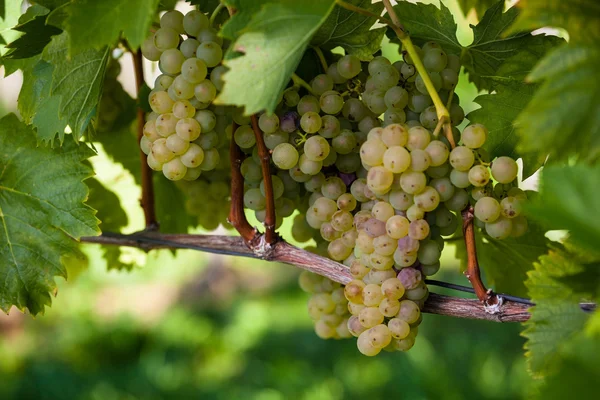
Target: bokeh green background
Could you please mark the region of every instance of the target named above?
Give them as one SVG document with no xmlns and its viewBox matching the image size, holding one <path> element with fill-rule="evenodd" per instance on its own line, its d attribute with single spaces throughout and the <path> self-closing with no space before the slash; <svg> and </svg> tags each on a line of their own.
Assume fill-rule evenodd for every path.
<svg viewBox="0 0 600 400">
<path fill-rule="evenodd" d="M 188 250 L 152 252 L 148 255 L 136 250 L 127 250 L 124 256 L 136 265 L 132 272 L 108 270 L 99 246 L 84 245 L 89 262 L 87 268 L 71 268 L 68 282 L 59 279 L 58 295 L 45 315 L 34 318 L 14 310 L 7 316 L 0 314 L 0 399 L 96 399 L 100 400 L 167 399 L 244 399 L 267 400 L 294 399 L 318 400 L 357 399 L 515 399 L 525 397 L 530 383 L 525 364 L 519 325 L 455 319 L 436 315 L 425 315 L 415 347 L 406 353 L 383 353 L 372 359 L 358 354 L 354 340 L 324 341 L 316 337 L 306 310 L 307 296 L 296 285 L 298 271 L 292 267 L 246 259 L 203 254 Z M 118 194 L 128 214 L 130 232 L 141 228 L 142 216 L 138 206 L 139 191 L 128 172 L 111 163 L 99 147 L 99 156 L 92 160 L 100 181 Z M 442 259 L 443 269 L 435 278 L 464 284 L 452 246 L 447 246 Z M 467 113 L 477 106 L 472 101 L 477 93 L 463 75 L 457 92 Z M 18 88 L 14 78 L 10 83 L 4 82 L 0 115 L 15 111 L 17 105 L 5 100 Z M 461 15 L 455 2 L 449 4 L 459 24 L 459 37 L 466 43 L 470 41 L 467 20 Z M 383 50 L 389 58 L 397 58 L 397 49 L 387 44 Z M 184 207 L 175 203 L 160 207 Z"/>
</svg>

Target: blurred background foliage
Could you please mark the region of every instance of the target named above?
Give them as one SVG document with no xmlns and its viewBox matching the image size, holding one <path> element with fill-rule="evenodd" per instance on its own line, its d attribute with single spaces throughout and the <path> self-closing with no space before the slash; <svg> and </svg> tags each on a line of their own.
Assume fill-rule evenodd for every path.
<svg viewBox="0 0 600 400">
<path fill-rule="evenodd" d="M 372 359 L 358 354 L 354 340 L 323 341 L 314 334 L 306 309 L 307 296 L 296 285 L 298 270 L 288 266 L 181 250 L 176 253 L 157 251 L 147 254 L 128 248 L 121 257 L 135 265 L 131 272 L 108 270 L 99 246 L 84 245 L 89 267 L 74 267 L 69 270 L 69 282 L 59 281 L 59 293 L 45 315 L 34 319 L 15 310 L 8 315 L 0 314 L 0 399 L 83 399 L 87 400 L 220 399 L 278 400 L 283 399 L 324 400 L 378 398 L 412 399 L 516 399 L 526 397 L 531 382 L 526 370 L 519 325 L 455 319 L 436 315 L 425 315 L 415 347 L 405 354 L 382 354 Z M 110 161 L 100 147 L 98 156 L 92 160 L 100 182 L 117 194 L 130 219 L 126 232 L 138 230 L 143 220 L 138 201 L 140 191 L 129 173 Z M 18 73 L 7 79 L 0 78 L 0 116 L 16 110 L 15 100 L 20 84 Z M 464 284 L 452 246 L 446 246 L 438 279 Z M 463 75 L 457 91 L 466 113 L 477 106 L 471 101 L 478 93 Z M 465 20 L 454 0 L 449 5 L 459 25 L 459 39 L 469 43 L 468 22 L 476 22 L 474 13 Z M 382 52 L 391 59 L 398 59 L 396 46 L 386 45 Z M 126 89 L 133 84 L 127 67 L 120 78 Z M 283 224 L 284 237 L 290 227 Z"/>
</svg>

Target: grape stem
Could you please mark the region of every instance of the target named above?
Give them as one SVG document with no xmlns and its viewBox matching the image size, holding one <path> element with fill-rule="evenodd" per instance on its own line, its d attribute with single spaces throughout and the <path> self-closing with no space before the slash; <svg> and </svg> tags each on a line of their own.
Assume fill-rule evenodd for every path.
<svg viewBox="0 0 600 400">
<path fill-rule="evenodd" d="M 275 210 L 275 203 L 273 190 L 272 177 L 270 169 L 270 163 L 271 159 L 269 151 L 264 141 L 263 133 L 258 124 L 258 117 L 255 115 L 251 115 L 251 124 L 255 135 L 257 148 L 261 163 L 261 167 L 264 185 L 264 189 L 266 201 L 266 212 L 264 224 L 265 226 L 265 240 L 267 245 L 273 245 L 277 240 L 277 235 L 275 232 L 276 219 Z"/>
<path fill-rule="evenodd" d="M 214 10 L 210 17 L 209 22 L 210 26 L 214 26 L 214 22 L 219 13 L 225 8 L 225 3 L 224 5 L 221 1 Z"/>
<path fill-rule="evenodd" d="M 140 94 L 141 94 L 143 85 L 145 84 L 143 68 L 143 60 L 141 50 L 135 52 L 130 50 L 132 55 L 136 85 L 136 93 L 138 101 L 137 112 L 136 116 L 137 122 L 137 134 L 138 146 L 140 148 L 141 184 L 142 193 L 140 201 L 140 205 L 143 209 L 145 221 L 145 229 L 151 231 L 158 230 L 159 224 L 156 219 L 152 172 L 146 160 L 146 156 L 141 149 L 140 142 L 143 136 L 143 131 L 145 123 L 145 113 L 141 106 Z"/>
<path fill-rule="evenodd" d="M 323 73 L 326 73 L 328 69 L 328 65 L 323 53 L 321 49 L 317 46 L 312 46 L 312 48 L 315 52 L 320 61 L 321 65 L 323 69 Z"/>
<path fill-rule="evenodd" d="M 243 238 L 219 235 L 162 234 L 157 232 L 144 232 L 128 235 L 108 232 L 104 232 L 101 236 L 83 237 L 79 240 L 89 243 L 135 247 L 148 251 L 154 249 L 189 249 L 225 255 L 256 258 L 289 264 L 309 271 L 343 284 L 350 282 L 353 278 L 347 267 L 334 261 L 291 245 L 281 239 L 272 246 L 272 250 L 267 255 L 260 255 L 248 247 Z M 493 321 L 498 322 L 522 322 L 529 319 L 528 305 L 506 299 L 495 314 L 489 314 L 479 300 L 454 297 L 431 293 L 423 306 L 422 312 L 462 318 Z M 581 305 L 583 310 L 590 310 L 595 308 L 594 304 L 586 303 Z"/>
<path fill-rule="evenodd" d="M 295 73 L 294 74 L 293 72 L 291 77 L 295 87 L 302 87 L 306 89 L 310 94 L 316 97 L 318 97 L 310 85 Z"/>
<path fill-rule="evenodd" d="M 256 229 L 250 225 L 246 218 L 244 211 L 244 204 L 243 200 L 244 190 L 244 180 L 240 170 L 243 159 L 243 154 L 241 150 L 234 140 L 231 140 L 230 145 L 231 184 L 231 203 L 228 221 L 236 230 L 249 248 L 253 248 L 257 242 L 258 233 Z M 232 125 L 232 133 L 237 129 L 238 125 L 234 122 Z"/>
</svg>

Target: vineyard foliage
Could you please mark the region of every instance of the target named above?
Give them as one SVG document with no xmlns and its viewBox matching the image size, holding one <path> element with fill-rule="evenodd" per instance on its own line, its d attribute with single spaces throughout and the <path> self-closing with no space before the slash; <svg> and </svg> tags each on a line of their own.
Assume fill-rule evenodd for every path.
<svg viewBox="0 0 600 400">
<path fill-rule="evenodd" d="M 599 198 L 600 158 L 600 7 L 596 1 L 522 0 L 507 10 L 504 1 L 458 1 L 464 13 L 474 12 L 480 20 L 473 28 L 473 42 L 463 46 L 456 37 L 457 25 L 446 5 L 400 2 L 393 8 L 416 45 L 434 41 L 460 57 L 463 71 L 480 93 L 475 101 L 480 107 L 465 116 L 469 122 L 484 124 L 490 130 L 485 146 L 491 157 L 509 156 L 522 161 L 522 181 L 541 169 L 538 194 L 532 193 L 525 212 L 532 222 L 525 236 L 500 241 L 484 235 L 477 236 L 478 256 L 488 284 L 498 291 L 531 298 L 536 303 L 524 330 L 529 369 L 535 377 L 546 378 L 535 391 L 540 398 L 583 397 L 600 378 L 600 315 L 580 311 L 579 302 L 597 302 L 600 292 L 600 203 Z M 0 0 L 0 62 L 7 77 L 20 69 L 25 79 L 17 101 L 20 116 L 8 115 L 0 120 L 0 309 L 7 313 L 12 308 L 42 315 L 56 289 L 55 277 L 67 278 L 65 263 L 85 262 L 78 248 L 79 238 L 122 229 L 128 222 L 116 196 L 94 179 L 90 161 L 99 145 L 140 182 L 139 149 L 135 134 L 136 106 L 150 112 L 147 96 L 151 88 L 144 86 L 138 99 L 131 98 L 118 81 L 118 59 L 127 51 L 137 51 L 158 19 L 159 11 L 172 8 L 173 2 L 154 0 L 147 1 L 39 0 L 24 10 L 20 1 Z M 355 13 L 329 0 L 224 0 L 226 6 L 237 11 L 230 19 L 216 1 L 190 0 L 210 17 L 217 9 L 213 23 L 220 28 L 220 35 L 231 43 L 223 58 L 223 88 L 214 102 L 241 107 L 247 116 L 263 111 L 274 112 L 295 71 L 300 77 L 317 75 L 321 69 L 313 47 L 320 48 L 328 60 L 340 50 L 368 63 L 386 40 L 397 43 L 396 33 L 371 16 Z M 158 173 L 153 178 L 161 232 L 185 232 L 198 225 L 198 216 L 189 214 L 185 205 L 191 194 Z M 103 250 L 111 268 L 130 268 L 117 247 Z M 376 14 L 384 13 L 383 4 L 362 0 L 347 2 Z M 547 231 L 560 231 L 561 242 L 548 240 Z M 457 255 L 466 264 L 465 245 L 457 244 Z"/>
</svg>

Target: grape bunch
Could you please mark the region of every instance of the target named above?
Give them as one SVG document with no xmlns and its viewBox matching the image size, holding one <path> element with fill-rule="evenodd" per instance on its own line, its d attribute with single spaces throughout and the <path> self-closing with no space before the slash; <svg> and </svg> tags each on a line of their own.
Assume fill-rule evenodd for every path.
<svg viewBox="0 0 600 400">
<path fill-rule="evenodd" d="M 222 75 L 227 69 L 220 64 L 223 56 L 223 41 L 209 25 L 208 17 L 200 11 L 194 10 L 189 12 L 184 16 L 180 11 L 172 10 L 165 13 L 160 19 L 160 28 L 142 43 L 142 53 L 149 61 L 157 61 L 161 74 L 155 80 L 154 87 L 149 95 L 149 102 L 152 112 L 148 116 L 140 146 L 142 150 L 147 156 L 148 165 L 155 171 L 162 171 L 165 177 L 171 180 L 195 180 L 205 171 L 210 171 L 216 168 L 220 160 L 219 150 L 216 145 L 220 139 L 218 130 L 224 131 L 230 117 L 226 115 L 226 109 L 212 104 L 218 91 L 222 89 Z"/>
</svg>

